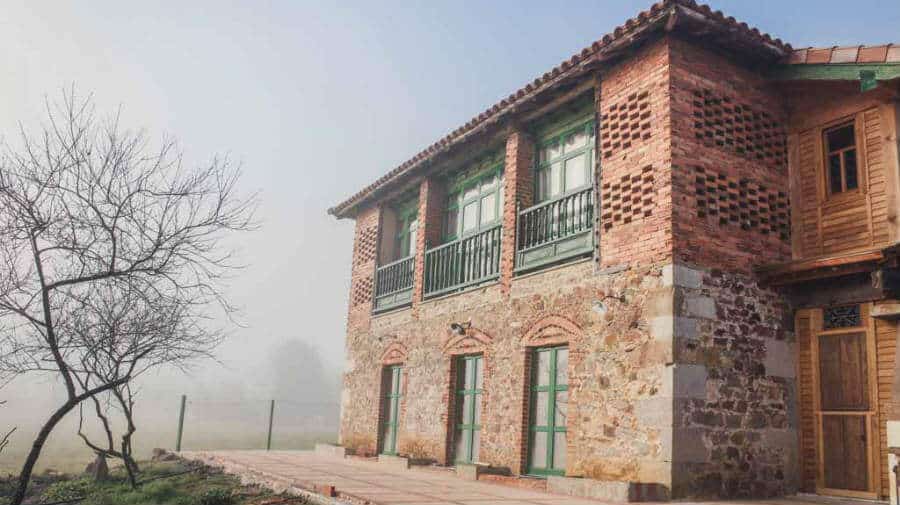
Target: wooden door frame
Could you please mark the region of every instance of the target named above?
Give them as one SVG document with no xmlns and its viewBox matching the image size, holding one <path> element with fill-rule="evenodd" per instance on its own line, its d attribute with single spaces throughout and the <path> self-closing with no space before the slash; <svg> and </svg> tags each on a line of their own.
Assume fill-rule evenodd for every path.
<svg viewBox="0 0 900 505">
<path fill-rule="evenodd" d="M 829 330 L 823 330 L 823 308 L 811 309 L 810 325 L 811 365 L 813 393 L 813 407 L 814 429 L 816 449 L 816 494 L 878 500 L 881 492 L 881 474 L 880 459 L 881 451 L 879 421 L 877 354 L 874 320 L 871 316 L 872 303 L 860 303 L 862 326 Z M 828 488 L 824 484 L 824 446 L 822 432 L 823 413 L 821 407 L 819 356 L 819 337 L 823 335 L 840 335 L 864 333 L 866 340 L 866 356 L 870 410 L 858 412 L 866 417 L 867 456 L 868 464 L 868 491 L 858 491 Z"/>
</svg>

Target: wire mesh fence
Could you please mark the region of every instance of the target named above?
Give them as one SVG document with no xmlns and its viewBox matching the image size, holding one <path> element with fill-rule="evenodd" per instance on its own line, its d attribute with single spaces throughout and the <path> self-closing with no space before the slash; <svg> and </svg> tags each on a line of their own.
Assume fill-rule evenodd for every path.
<svg viewBox="0 0 900 505">
<path fill-rule="evenodd" d="M 307 402 L 281 398 L 271 399 L 230 401 L 182 396 L 173 414 L 173 422 L 178 427 L 171 446 L 176 450 L 240 450 L 253 449 L 292 450 L 312 449 L 317 442 L 336 442 L 339 418 L 339 404 L 327 402 Z"/>
</svg>

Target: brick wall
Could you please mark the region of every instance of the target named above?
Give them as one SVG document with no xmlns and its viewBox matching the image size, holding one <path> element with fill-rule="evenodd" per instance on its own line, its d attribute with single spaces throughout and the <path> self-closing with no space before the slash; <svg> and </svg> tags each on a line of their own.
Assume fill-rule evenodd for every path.
<svg viewBox="0 0 900 505">
<path fill-rule="evenodd" d="M 672 149 L 673 233 L 677 261 L 735 272 L 750 272 L 753 265 L 790 260 L 790 219 L 787 156 L 786 119 L 782 98 L 761 78 L 719 55 L 694 45 L 673 38 L 671 54 Z"/>
<path fill-rule="evenodd" d="M 597 157 L 600 164 L 601 177 L 599 182 L 600 204 L 600 267 L 646 264 L 670 260 L 672 254 L 671 225 L 672 203 L 670 187 L 670 170 L 669 45 L 666 40 L 661 40 L 640 51 L 632 58 L 603 74 L 598 108 L 599 130 Z"/>
</svg>

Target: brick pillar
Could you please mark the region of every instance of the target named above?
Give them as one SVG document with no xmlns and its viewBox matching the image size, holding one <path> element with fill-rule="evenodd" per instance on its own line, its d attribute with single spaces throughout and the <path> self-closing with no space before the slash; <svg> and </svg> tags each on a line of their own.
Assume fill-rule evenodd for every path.
<svg viewBox="0 0 900 505">
<path fill-rule="evenodd" d="M 425 252 L 428 248 L 433 247 L 440 242 L 442 213 L 445 204 L 446 196 L 445 190 L 441 182 L 434 178 L 425 178 L 420 185 L 418 214 L 419 222 L 417 236 L 412 306 L 414 315 L 418 314 L 418 305 L 423 300 L 424 290 Z"/>
<path fill-rule="evenodd" d="M 532 162 L 533 154 L 533 141 L 530 136 L 521 131 L 516 130 L 510 133 L 507 139 L 505 152 L 504 189 L 500 269 L 501 292 L 508 297 L 510 291 L 515 265 L 517 203 L 522 209 L 530 206 L 533 200 Z"/>
<path fill-rule="evenodd" d="M 377 264 L 380 220 L 380 207 L 371 207 L 360 212 L 356 218 L 356 226 L 351 275 L 351 287 L 349 301 L 348 326 L 348 335 L 368 330 L 373 307 L 374 277 Z"/>
</svg>

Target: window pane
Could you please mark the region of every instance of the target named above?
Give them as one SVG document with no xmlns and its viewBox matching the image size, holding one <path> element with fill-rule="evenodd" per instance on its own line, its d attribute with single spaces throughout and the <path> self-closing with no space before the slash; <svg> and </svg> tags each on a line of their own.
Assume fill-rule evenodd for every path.
<svg viewBox="0 0 900 505">
<path fill-rule="evenodd" d="M 565 164 L 565 190 L 569 191 L 576 188 L 584 186 L 587 182 L 585 166 L 586 156 L 584 153 L 574 158 L 567 160 Z"/>
<path fill-rule="evenodd" d="M 417 221 L 412 221 L 409 227 L 409 233 L 408 250 L 404 251 L 406 255 L 411 256 L 415 254 L 416 248 L 417 227 L 418 227 Z"/>
<path fill-rule="evenodd" d="M 463 231 L 468 231 L 476 229 L 477 226 L 478 202 L 474 202 L 465 206 L 463 212 L 463 225 L 462 227 Z"/>
<path fill-rule="evenodd" d="M 498 183 L 498 179 L 496 175 L 483 181 L 481 187 L 481 191 L 484 192 L 488 191 L 496 187 Z"/>
<path fill-rule="evenodd" d="M 561 146 L 556 142 L 554 142 L 541 149 L 540 154 L 540 162 L 546 162 L 556 158 L 561 154 Z"/>
<path fill-rule="evenodd" d="M 536 371 L 537 385 L 541 386 L 545 386 L 549 385 L 550 369 L 550 351 L 548 350 L 538 351 L 537 356 Z"/>
<path fill-rule="evenodd" d="M 465 368 L 464 373 L 465 373 L 464 388 L 468 390 L 473 389 L 474 384 L 474 380 L 475 368 L 474 360 L 468 359 L 463 360 L 465 364 Z"/>
<path fill-rule="evenodd" d="M 400 393 L 400 386 L 401 368 L 394 368 L 393 370 L 392 385 L 392 389 L 395 395 Z"/>
<path fill-rule="evenodd" d="M 542 201 L 548 199 L 550 194 L 549 192 L 550 184 L 550 172 L 549 168 L 545 168 L 538 172 L 537 185 L 537 201 Z"/>
<path fill-rule="evenodd" d="M 471 187 L 466 188 L 466 190 L 463 194 L 463 201 L 469 200 L 478 196 L 478 185 L 476 184 Z"/>
<path fill-rule="evenodd" d="M 846 189 L 850 190 L 858 188 L 858 184 L 856 152 L 855 149 L 845 151 L 844 156 L 844 165 L 846 185 Z"/>
<path fill-rule="evenodd" d="M 555 427 L 562 428 L 566 427 L 568 399 L 568 391 L 561 391 L 556 393 L 555 416 Z"/>
<path fill-rule="evenodd" d="M 476 430 L 472 432 L 472 438 L 471 461 L 477 462 L 479 457 L 478 453 L 480 448 L 480 430 Z"/>
<path fill-rule="evenodd" d="M 853 146 L 855 143 L 854 124 L 850 124 L 845 126 L 831 130 L 826 133 L 827 146 L 827 150 L 831 152 Z"/>
<path fill-rule="evenodd" d="M 842 191 L 841 170 L 841 154 L 834 154 L 829 156 L 828 160 L 829 168 L 830 187 L 832 193 L 839 193 Z"/>
<path fill-rule="evenodd" d="M 481 224 L 489 223 L 495 220 L 497 216 L 496 208 L 495 205 L 496 193 L 491 193 L 481 199 Z"/>
<path fill-rule="evenodd" d="M 566 464 L 567 449 L 566 444 L 566 432 L 558 432 L 554 434 L 554 445 L 553 468 L 561 470 L 565 468 Z"/>
<path fill-rule="evenodd" d="M 382 452 L 393 452 L 392 433 L 392 426 L 387 424 L 383 426 L 382 433 Z"/>
<path fill-rule="evenodd" d="M 568 369 L 568 348 L 559 348 L 557 351 L 556 380 L 556 386 L 567 385 L 568 381 L 567 369 Z"/>
<path fill-rule="evenodd" d="M 468 456 L 466 448 L 467 441 L 468 435 L 468 431 L 464 430 L 457 430 L 456 434 L 455 449 L 455 459 L 458 461 L 467 461 Z"/>
<path fill-rule="evenodd" d="M 483 389 L 483 358 L 479 357 L 476 361 L 476 389 Z"/>
<path fill-rule="evenodd" d="M 472 395 L 465 394 L 460 396 L 461 403 L 459 411 L 459 415 L 457 420 L 458 424 L 469 424 L 469 420 L 471 419 L 472 399 Z"/>
<path fill-rule="evenodd" d="M 446 219 L 445 220 L 445 228 L 444 232 L 445 236 L 451 236 L 456 235 L 457 231 L 458 223 L 458 209 L 453 209 L 448 210 Z"/>
<path fill-rule="evenodd" d="M 533 435 L 531 462 L 531 468 L 545 468 L 547 459 L 547 433 L 543 432 L 535 432 Z"/>
<path fill-rule="evenodd" d="M 473 395 L 474 411 L 474 416 L 472 420 L 472 424 L 477 425 L 481 425 L 481 418 L 483 405 L 482 404 L 482 398 L 480 394 L 475 394 L 477 395 Z"/>
<path fill-rule="evenodd" d="M 562 166 L 560 162 L 556 162 L 551 165 L 550 170 L 550 191 L 549 196 L 552 197 L 561 194 L 561 182 L 561 172 Z"/>
<path fill-rule="evenodd" d="M 549 392 L 543 391 L 535 393 L 535 403 L 534 426 L 548 426 L 549 408 Z"/>
<path fill-rule="evenodd" d="M 581 130 L 570 135 L 566 138 L 565 145 L 565 151 L 568 152 L 582 148 L 585 144 L 587 140 L 587 136 L 584 130 Z"/>
</svg>

